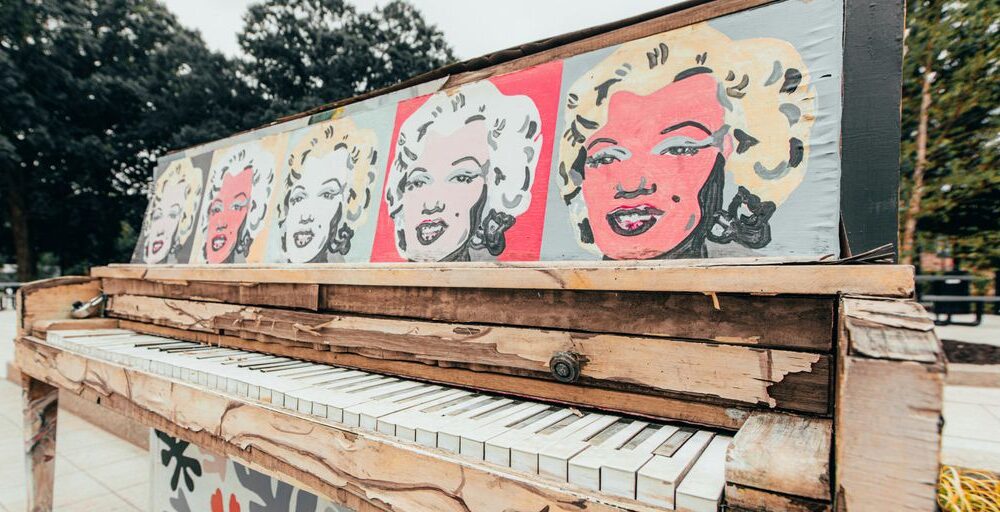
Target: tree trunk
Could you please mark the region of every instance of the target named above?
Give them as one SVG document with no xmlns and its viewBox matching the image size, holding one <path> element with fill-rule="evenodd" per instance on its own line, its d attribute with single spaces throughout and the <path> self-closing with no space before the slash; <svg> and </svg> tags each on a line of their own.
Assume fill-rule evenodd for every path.
<svg viewBox="0 0 1000 512">
<path fill-rule="evenodd" d="M 30 242 L 28 217 L 25 205 L 25 192 L 23 188 L 22 171 L 18 169 L 10 169 L 5 172 L 0 172 L 3 181 L 0 185 L 2 185 L 5 193 L 3 195 L 10 218 L 10 223 L 17 266 L 17 272 L 16 279 L 21 282 L 27 282 L 33 280 L 35 276 L 35 256 L 33 248 Z"/>
<path fill-rule="evenodd" d="M 924 175 L 928 164 L 927 159 L 927 148 L 929 109 L 931 105 L 931 88 L 934 78 L 934 73 L 928 65 L 925 70 L 921 94 L 921 101 L 918 126 L 916 159 L 913 176 L 913 182 L 908 207 L 906 211 L 902 244 L 902 264 L 913 265 L 917 218 L 920 214 L 924 183 Z"/>
</svg>

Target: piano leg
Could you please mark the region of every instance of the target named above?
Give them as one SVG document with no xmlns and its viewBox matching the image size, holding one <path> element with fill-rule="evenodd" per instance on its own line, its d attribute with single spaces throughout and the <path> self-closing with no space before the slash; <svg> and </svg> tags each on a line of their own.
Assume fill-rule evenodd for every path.
<svg viewBox="0 0 1000 512">
<path fill-rule="evenodd" d="M 22 373 L 22 394 L 23 400 L 27 489 L 27 510 L 31 512 L 51 512 L 53 508 L 53 488 L 55 469 L 57 412 L 58 412 L 58 388 L 26 375 Z"/>
</svg>

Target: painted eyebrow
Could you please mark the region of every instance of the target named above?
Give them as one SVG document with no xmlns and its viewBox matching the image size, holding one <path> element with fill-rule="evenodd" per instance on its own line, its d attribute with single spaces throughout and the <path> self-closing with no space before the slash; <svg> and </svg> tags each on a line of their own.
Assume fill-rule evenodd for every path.
<svg viewBox="0 0 1000 512">
<path fill-rule="evenodd" d="M 454 166 L 465 161 L 471 161 L 475 163 L 480 169 L 483 167 L 481 163 L 475 157 L 471 156 L 468 156 L 457 159 L 450 165 Z"/>
<path fill-rule="evenodd" d="M 407 177 L 408 176 L 418 172 L 427 173 L 428 172 L 426 168 L 421 167 L 417 167 L 409 171 L 411 172 L 407 173 Z"/>
<path fill-rule="evenodd" d="M 706 127 L 702 124 L 692 120 L 690 121 L 685 121 L 668 127 L 664 129 L 659 133 L 662 135 L 674 131 L 687 126 L 691 126 L 699 129 L 703 131 L 708 135 L 712 135 L 712 132 Z"/>
<path fill-rule="evenodd" d="M 337 182 L 339 185 L 340 181 L 336 178 L 330 178 L 321 183 L 321 187 L 322 186 L 326 185 L 332 182 Z"/>
<path fill-rule="evenodd" d="M 248 197 L 247 193 L 241 192 L 234 196 L 234 200 L 239 199 L 247 199 Z"/>
<path fill-rule="evenodd" d="M 610 138 L 597 138 L 587 145 L 587 150 L 591 149 L 595 145 L 599 143 L 608 143 L 617 145 L 619 143 L 615 140 Z"/>
</svg>

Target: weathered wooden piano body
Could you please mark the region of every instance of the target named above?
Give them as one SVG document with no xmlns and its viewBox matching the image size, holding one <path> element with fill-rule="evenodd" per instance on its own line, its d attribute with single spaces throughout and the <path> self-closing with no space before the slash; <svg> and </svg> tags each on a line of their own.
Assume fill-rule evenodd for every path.
<svg viewBox="0 0 1000 512">
<path fill-rule="evenodd" d="M 707 470 L 707 483 L 725 487 L 723 503 L 736 510 L 829 510 L 835 500 L 850 510 L 932 510 L 938 455 L 943 365 L 932 323 L 913 300 L 910 268 L 886 265 L 766 265 L 758 266 L 597 266 L 590 268 L 504 268 L 475 288 L 420 286 L 438 274 L 462 272 L 431 267 L 401 269 L 310 269 L 270 268 L 210 269 L 114 266 L 95 269 L 92 278 L 65 278 L 31 284 L 22 290 L 17 361 L 24 376 L 29 449 L 40 504 L 52 480 L 56 387 L 76 393 L 153 427 L 249 463 L 359 508 L 403 510 L 589 510 L 654 508 L 668 503 L 627 499 L 545 475 L 532 474 L 338 422 L 238 391 L 231 393 L 182 378 L 172 378 L 47 342 L 54 334 L 96 329 L 117 329 L 357 369 L 525 400 L 564 405 L 662 424 L 703 429 L 734 439 L 722 466 Z M 71 303 L 107 293 L 107 319 L 67 320 Z M 551 357 L 571 353 L 580 363 L 579 379 L 563 383 L 549 373 Z M 676 504 L 698 503 L 691 493 Z"/>
<path fill-rule="evenodd" d="M 93 268 L 91 275 L 30 283 L 20 290 L 15 361 L 23 374 L 31 510 L 51 510 L 58 388 L 360 510 L 848 510 L 933 510 L 938 463 L 943 361 L 931 320 L 913 300 L 913 268 L 871 261 L 862 255 L 895 238 L 899 83 L 900 3 L 828 0 L 690 2 L 646 16 L 457 64 L 389 91 L 325 107 L 263 129 L 171 155 L 158 173 L 134 264 Z M 455 168 L 446 181 L 465 185 L 483 177 L 481 202 L 470 211 L 475 233 L 456 254 L 471 262 L 425 263 L 448 224 L 439 220 L 405 228 L 403 203 L 432 178 L 411 179 L 419 150 L 406 145 L 407 122 L 371 121 L 386 112 L 419 117 L 426 94 L 441 90 L 423 105 L 443 101 L 413 136 L 419 140 L 448 108 L 457 112 L 491 93 L 531 99 L 524 122 L 499 122 L 487 101 L 459 127 L 490 120 L 490 147 L 512 143 L 500 136 L 508 124 L 523 130 L 518 166 L 501 173 L 499 157 L 478 169 Z M 684 192 L 677 176 L 645 174 L 634 190 L 624 186 L 591 188 L 606 165 L 647 157 L 636 148 L 610 147 L 609 129 L 630 130 L 601 118 L 605 98 L 617 109 L 625 83 L 651 98 L 649 80 L 663 80 L 662 117 L 702 103 L 716 105 L 661 131 L 653 155 L 668 175 L 680 159 L 717 152 L 711 176 L 700 189 Z M 381 140 L 379 150 L 353 151 L 348 168 L 372 173 L 326 195 L 344 194 L 345 225 L 338 209 L 321 252 L 307 254 L 316 233 L 288 227 L 312 223 L 319 210 L 295 218 L 296 184 L 329 140 Z M 612 201 L 657 201 L 657 185 L 669 204 L 700 203 L 702 222 L 663 212 L 675 206 L 620 206 L 596 223 L 587 223 L 603 189 Z M 653 261 L 637 261 L 646 231 L 665 244 L 672 226 L 694 233 Z M 71 319 L 72 303 L 104 295 L 107 301 L 99 317 Z M 165 198 L 179 191 L 198 196 L 173 206 L 190 214 L 164 224 Z M 216 216 L 232 206 L 234 219 L 249 203 L 251 211 L 235 236 Z M 523 188 L 494 197 L 489 189 L 524 171 Z M 566 99 L 560 132 L 553 127 L 557 98 Z M 422 214 L 445 212 L 445 205 L 425 201 Z M 790 45 L 775 40 L 776 24 L 787 28 Z M 549 209 L 518 209 L 519 201 L 540 202 Z M 635 59 L 616 68 L 599 59 Z M 721 195 L 734 193 L 733 203 L 723 211 Z M 675 72 L 673 58 L 695 66 Z M 551 162 L 551 194 L 542 178 Z M 403 156 L 393 160 L 389 134 Z M 616 235 L 640 245 L 608 243 Z M 255 174 L 268 161 L 271 174 Z"/>
</svg>

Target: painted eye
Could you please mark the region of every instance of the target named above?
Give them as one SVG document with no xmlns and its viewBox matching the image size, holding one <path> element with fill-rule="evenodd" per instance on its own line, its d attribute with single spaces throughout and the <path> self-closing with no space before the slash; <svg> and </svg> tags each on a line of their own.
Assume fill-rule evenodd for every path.
<svg viewBox="0 0 1000 512">
<path fill-rule="evenodd" d="M 592 168 L 596 168 L 600 166 L 609 165 L 615 162 L 620 162 L 621 160 L 616 156 L 612 154 L 604 153 L 600 153 L 593 156 L 587 158 L 586 162 L 588 166 Z"/>
<path fill-rule="evenodd" d="M 339 196 L 343 192 L 343 188 L 337 181 L 332 182 L 330 187 L 323 190 L 319 193 L 320 197 L 325 200 L 332 200 Z"/>
<path fill-rule="evenodd" d="M 209 211 L 210 214 L 213 215 L 221 213 L 223 209 L 221 203 L 216 202 L 211 205 Z"/>
<path fill-rule="evenodd" d="M 412 181 L 407 183 L 406 188 L 407 191 L 412 191 L 416 189 L 420 188 L 424 186 L 424 182 L 419 181 L 414 182 Z"/>
<path fill-rule="evenodd" d="M 673 146 L 665 149 L 661 154 L 668 154 L 674 156 L 692 156 L 698 153 L 700 148 L 696 147 L 688 146 Z"/>
<path fill-rule="evenodd" d="M 162 211 L 158 209 L 157 209 L 152 212 L 151 217 L 152 220 L 158 220 L 163 217 L 162 216 Z"/>
<path fill-rule="evenodd" d="M 303 196 L 294 196 L 289 199 L 289 204 L 291 205 L 295 205 L 299 203 L 303 200 Z"/>
<path fill-rule="evenodd" d="M 451 177 L 451 181 L 464 184 L 469 184 L 474 180 L 474 176 L 470 175 L 458 175 Z"/>
</svg>

